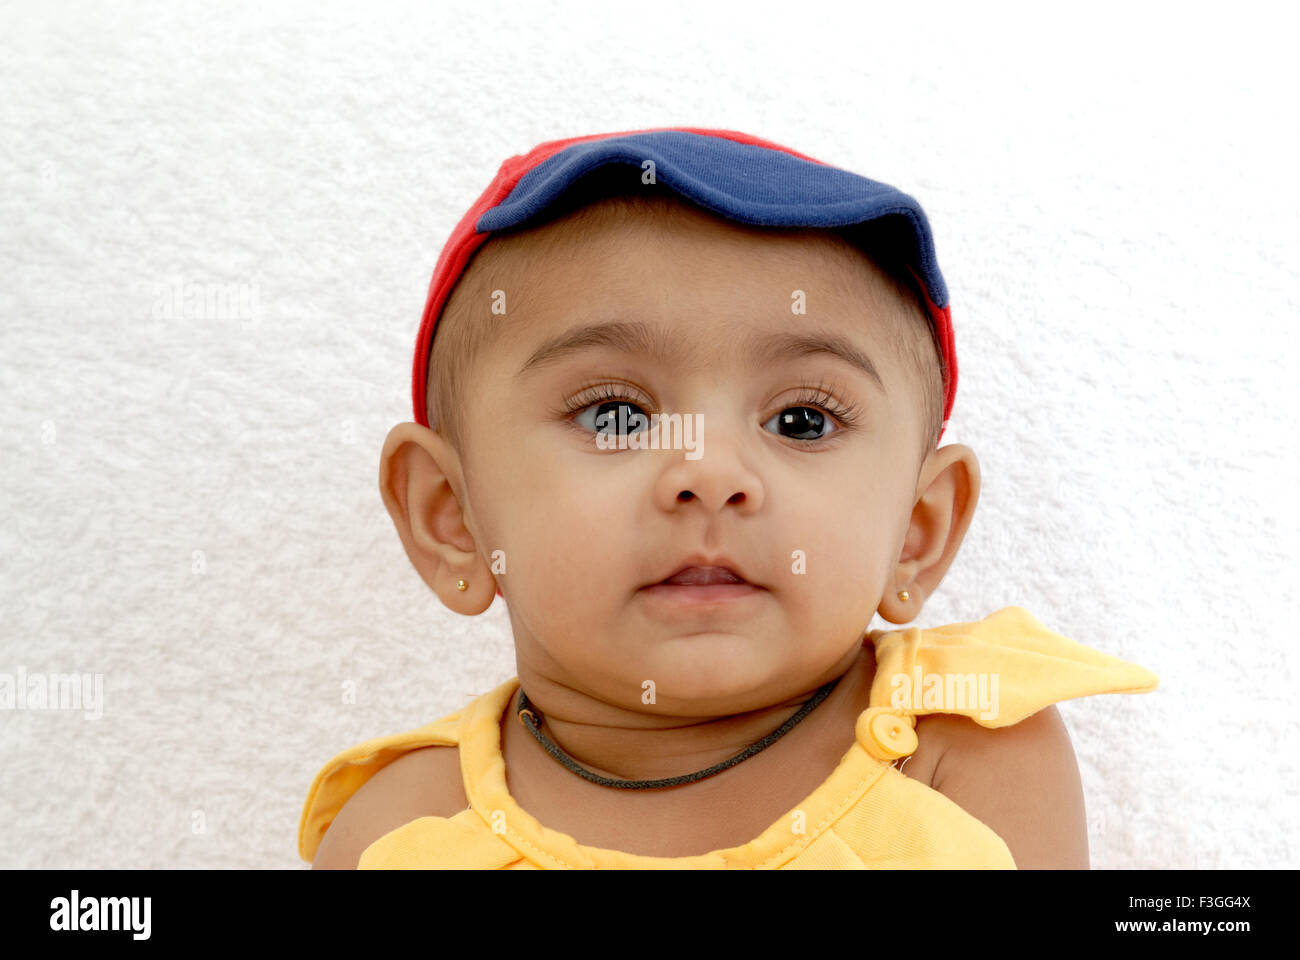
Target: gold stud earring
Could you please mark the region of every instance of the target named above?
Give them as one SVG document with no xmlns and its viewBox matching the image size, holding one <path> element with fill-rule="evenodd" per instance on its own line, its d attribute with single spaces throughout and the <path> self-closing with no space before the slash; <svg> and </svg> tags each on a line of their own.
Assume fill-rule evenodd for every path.
<svg viewBox="0 0 1300 960">
<path fill-rule="evenodd" d="M 468 586 L 467 582 L 463 579 L 457 579 L 457 589 L 460 591 L 465 591 Z"/>
<path fill-rule="evenodd" d="M 899 591 L 898 596 L 899 600 L 905 602 L 909 600 L 911 595 L 906 591 Z"/>
</svg>

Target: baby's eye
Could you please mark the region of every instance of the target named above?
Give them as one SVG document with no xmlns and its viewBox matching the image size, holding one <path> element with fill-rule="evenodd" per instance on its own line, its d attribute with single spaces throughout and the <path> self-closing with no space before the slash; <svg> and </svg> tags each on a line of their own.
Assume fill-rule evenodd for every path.
<svg viewBox="0 0 1300 960">
<path fill-rule="evenodd" d="M 617 401 L 603 401 L 586 407 L 574 418 L 575 422 L 595 432 L 611 435 L 619 435 L 620 420 L 623 420 L 629 434 L 649 427 L 649 417 L 644 414 L 636 404 L 619 400 Z M 620 412 L 619 407 L 631 408 Z"/>
<path fill-rule="evenodd" d="M 782 435 L 793 439 L 810 440 L 822 439 L 838 428 L 834 426 L 830 417 L 815 408 L 804 406 L 793 406 L 787 408 L 770 419 L 765 425 L 765 429 L 775 424 Z"/>
</svg>

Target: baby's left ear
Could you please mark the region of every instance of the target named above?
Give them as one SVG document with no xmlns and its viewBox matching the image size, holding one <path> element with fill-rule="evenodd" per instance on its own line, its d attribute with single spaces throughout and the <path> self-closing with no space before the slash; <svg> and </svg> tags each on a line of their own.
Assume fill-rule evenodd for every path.
<svg viewBox="0 0 1300 960">
<path fill-rule="evenodd" d="M 916 498 L 904 540 L 903 552 L 894 567 L 892 582 L 910 595 L 906 602 L 895 596 L 886 598 L 881 607 L 881 614 L 895 623 L 909 622 L 917 617 L 925 599 L 934 594 L 954 561 L 974 516 L 980 493 L 980 471 L 978 459 L 972 449 L 962 444 L 952 444 L 936 451 L 927 458 L 917 479 Z"/>
</svg>

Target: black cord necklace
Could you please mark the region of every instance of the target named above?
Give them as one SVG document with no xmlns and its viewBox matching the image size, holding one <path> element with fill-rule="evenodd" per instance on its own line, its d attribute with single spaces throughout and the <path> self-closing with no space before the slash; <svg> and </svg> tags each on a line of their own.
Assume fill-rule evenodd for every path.
<svg viewBox="0 0 1300 960">
<path fill-rule="evenodd" d="M 696 773 L 652 780 L 629 780 L 602 777 L 584 768 L 565 753 L 540 731 L 541 714 L 532 705 L 520 687 L 518 701 L 518 716 L 521 722 L 533 735 L 550 755 L 571 771 L 589 781 L 605 786 L 624 789 L 645 789 L 669 787 L 697 781 L 717 774 L 753 756 L 777 741 L 805 717 L 825 699 L 839 682 L 838 677 L 819 688 L 815 695 L 781 726 L 737 755 Z"/>
</svg>

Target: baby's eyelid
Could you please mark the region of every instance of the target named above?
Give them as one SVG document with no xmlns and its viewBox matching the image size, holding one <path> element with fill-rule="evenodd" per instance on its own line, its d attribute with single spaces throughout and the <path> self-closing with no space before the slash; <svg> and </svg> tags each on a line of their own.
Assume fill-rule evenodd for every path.
<svg viewBox="0 0 1300 960">
<path fill-rule="evenodd" d="M 583 396 L 576 397 L 569 408 L 572 414 L 584 413 L 593 407 L 613 403 L 636 406 L 646 412 L 651 412 L 649 408 L 655 406 L 651 402 L 635 396 L 610 393 L 595 397 Z M 836 407 L 833 398 L 823 395 L 812 397 L 798 397 L 780 402 L 773 413 L 764 419 L 764 424 L 787 410 L 803 407 L 816 408 L 838 421 L 839 417 L 835 411 Z"/>
<path fill-rule="evenodd" d="M 653 402 L 630 386 L 604 384 L 586 388 L 578 393 L 570 402 L 571 408 L 575 410 L 583 409 L 595 403 L 621 401 L 632 402 L 642 406 L 654 406 Z M 818 405 L 829 408 L 838 403 L 834 397 L 823 389 L 802 386 L 790 389 L 796 391 L 796 395 L 781 402 L 780 410 L 795 406 Z M 778 400 L 774 400 L 765 405 L 770 408 Z"/>
<path fill-rule="evenodd" d="M 579 391 L 568 403 L 571 410 L 583 410 L 593 404 L 604 402 L 632 402 L 641 405 L 648 405 L 652 402 L 631 385 L 620 383 L 602 383 L 589 386 Z"/>
</svg>

